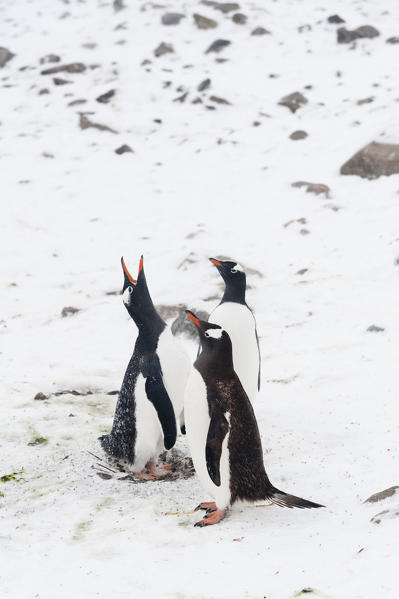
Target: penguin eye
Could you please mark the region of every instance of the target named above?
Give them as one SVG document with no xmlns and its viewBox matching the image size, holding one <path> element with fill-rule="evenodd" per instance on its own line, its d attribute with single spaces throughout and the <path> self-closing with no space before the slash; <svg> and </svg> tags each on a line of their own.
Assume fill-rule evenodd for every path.
<svg viewBox="0 0 399 599">
<path fill-rule="evenodd" d="M 208 332 L 205 332 L 205 337 L 209 338 L 210 336 Z"/>
<path fill-rule="evenodd" d="M 128 292 L 130 295 L 133 291 L 133 289 L 130 285 L 128 288 Z"/>
<path fill-rule="evenodd" d="M 237 273 L 237 269 L 233 267 L 231 270 L 231 273 Z"/>
</svg>

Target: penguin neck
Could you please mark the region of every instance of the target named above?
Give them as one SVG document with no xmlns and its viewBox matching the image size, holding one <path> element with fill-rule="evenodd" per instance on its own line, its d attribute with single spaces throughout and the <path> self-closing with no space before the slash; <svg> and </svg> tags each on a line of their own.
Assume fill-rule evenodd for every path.
<svg viewBox="0 0 399 599">
<path fill-rule="evenodd" d="M 152 351 L 156 348 L 160 334 L 162 333 L 166 326 L 166 324 L 159 315 L 152 304 L 145 307 L 134 313 L 130 313 L 138 329 L 138 338 L 137 340 L 143 349 Z"/>
<path fill-rule="evenodd" d="M 246 286 L 234 286 L 227 284 L 222 298 L 221 303 L 229 302 L 242 304 L 245 305 L 246 303 L 245 297 L 246 293 Z"/>
<path fill-rule="evenodd" d="M 231 351 L 226 353 L 221 354 L 219 350 L 213 350 L 208 347 L 205 351 L 201 347 L 201 351 L 197 359 L 194 364 L 195 368 L 198 370 L 205 380 L 214 379 L 215 381 L 229 378 L 234 375 L 234 371 L 232 355 Z"/>
</svg>

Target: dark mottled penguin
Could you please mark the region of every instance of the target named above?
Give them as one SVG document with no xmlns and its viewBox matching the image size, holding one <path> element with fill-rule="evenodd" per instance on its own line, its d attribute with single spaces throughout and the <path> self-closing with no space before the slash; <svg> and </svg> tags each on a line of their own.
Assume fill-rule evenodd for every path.
<svg viewBox="0 0 399 599">
<path fill-rule="evenodd" d="M 252 402 L 260 388 L 260 366 L 261 362 L 258 337 L 255 318 L 245 299 L 246 291 L 246 275 L 242 267 L 234 261 L 222 261 L 210 257 L 211 262 L 216 266 L 226 285 L 223 297 L 219 305 L 214 309 L 209 318 L 209 322 L 220 325 L 229 334 L 233 348 L 233 358 L 234 368 L 251 402 Z"/>
<path fill-rule="evenodd" d="M 182 417 L 185 387 L 189 373 L 189 359 L 185 351 L 171 333 L 170 329 L 157 313 L 150 296 L 143 267 L 143 258 L 141 256 L 137 281 L 131 277 L 122 258 L 122 265 L 124 273 L 123 302 L 138 329 L 138 335 L 133 352 L 124 377 L 117 404 L 111 433 L 100 438 L 101 444 L 106 453 L 115 458 L 126 460 L 140 477 L 152 479 L 164 474 L 155 468 L 155 462 L 162 449 L 170 449 L 175 444 L 177 432 L 176 420 Z M 145 466 L 147 473 L 141 473 Z"/>
<path fill-rule="evenodd" d="M 198 509 L 206 509 L 208 513 L 196 526 L 204 526 L 217 523 L 225 516 L 227 508 L 238 501 L 253 502 L 268 500 L 280 506 L 304 508 L 317 508 L 323 506 L 286 493 L 274 487 L 269 480 L 264 467 L 261 439 L 252 406 L 233 367 L 232 346 L 228 333 L 218 325 L 200 320 L 191 312 L 187 310 L 187 315 L 198 328 L 201 345 L 201 351 L 193 367 L 187 388 L 185 403 L 185 418 L 187 435 L 195 468 L 204 489 L 213 497 L 216 501 L 199 504 Z"/>
</svg>

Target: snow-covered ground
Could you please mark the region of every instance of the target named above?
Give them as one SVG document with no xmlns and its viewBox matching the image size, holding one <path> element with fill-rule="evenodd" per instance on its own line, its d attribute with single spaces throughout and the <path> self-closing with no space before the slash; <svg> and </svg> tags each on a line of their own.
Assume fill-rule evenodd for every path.
<svg viewBox="0 0 399 599">
<path fill-rule="evenodd" d="M 111 1 L 21 1 L 0 3 L 0 44 L 16 54 L 0 71 L 0 221 L 1 283 L 0 476 L 18 472 L 14 480 L 0 483 L 0 595 L 6 599 L 229 598 L 286 599 L 304 594 L 325 599 L 397 599 L 399 539 L 398 495 L 377 504 L 362 504 L 369 495 L 399 483 L 398 419 L 399 176 L 371 181 L 338 175 L 340 166 L 358 149 L 373 140 L 399 142 L 397 71 L 399 47 L 384 40 L 399 34 L 398 0 L 291 0 L 242 2 L 240 11 L 248 16 L 247 24 L 234 24 L 230 15 L 195 1 L 156 3 L 124 0 L 128 8 L 115 12 Z M 107 295 L 122 288 L 121 254 L 134 273 L 143 252 L 147 277 L 154 302 L 211 310 L 220 295 L 219 277 L 206 258 L 224 253 L 262 274 L 250 274 L 248 298 L 257 316 L 263 364 L 261 392 L 256 405 L 268 474 L 277 487 L 327 505 L 327 509 L 306 511 L 259 507 L 233 510 L 220 525 L 201 530 L 192 526 L 199 516 L 190 510 L 205 498 L 196 479 L 141 484 L 98 477 L 92 453 L 103 457 L 96 437 L 111 427 L 116 396 L 106 394 L 120 385 L 134 342 L 135 330 L 118 295 Z M 326 22 L 336 12 L 350 29 L 366 24 L 376 26 L 381 36 L 338 46 L 335 26 Z M 54 75 L 71 82 L 57 87 L 41 70 L 76 61 L 87 65 L 84 73 Z M 329 199 L 290 186 L 297 179 L 326 184 L 331 188 Z M 294 114 L 277 102 L 284 96 L 299 90 L 309 101 Z M 194 25 L 193 12 L 217 20 L 218 28 L 201 31 Z M 107 125 L 118 133 L 78 127 L 81 111 L 93 122 Z M 34 396 L 68 389 L 95 393 L 83 397 L 66 394 L 39 401 Z M 187 15 L 177 26 L 161 25 L 161 15 L 173 11 Z M 218 54 L 204 51 L 219 38 L 233 42 Z M 153 51 L 162 42 L 173 44 L 175 52 L 156 58 Z M 61 56 L 61 62 L 39 65 L 39 59 L 51 53 Z M 107 105 L 95 99 L 113 88 L 117 93 Z M 118 156 L 113 150 L 126 143 L 135 151 Z M 296 142 L 288 136 L 299 128 L 309 135 Z M 70 305 L 80 312 L 62 319 L 61 310 Z M 196 86 L 209 77 L 211 88 L 197 93 Z M 257 26 L 264 26 L 271 34 L 250 36 Z M 210 101 L 212 95 L 228 100 L 230 105 Z M 383 509 L 387 511 L 375 523 L 369 520 Z M 179 439 L 178 450 L 187 452 L 184 439 Z M 385 330 L 367 333 L 370 324 Z M 193 356 L 196 347 L 184 342 Z"/>
</svg>

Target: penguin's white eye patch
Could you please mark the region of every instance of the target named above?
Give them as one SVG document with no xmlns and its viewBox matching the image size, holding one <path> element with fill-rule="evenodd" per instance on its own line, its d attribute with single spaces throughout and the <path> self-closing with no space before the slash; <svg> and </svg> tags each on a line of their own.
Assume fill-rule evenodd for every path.
<svg viewBox="0 0 399 599">
<path fill-rule="evenodd" d="M 236 264 L 231 270 L 232 273 L 240 272 L 244 272 L 244 270 L 243 268 L 240 264 Z"/>
<path fill-rule="evenodd" d="M 206 337 L 211 337 L 215 339 L 220 339 L 223 331 L 222 329 L 208 329 L 205 334 Z"/>
<path fill-rule="evenodd" d="M 133 287 L 129 286 L 130 287 L 127 287 L 123 293 L 122 297 L 124 305 L 129 305 L 130 303 L 130 297 L 133 291 Z"/>
</svg>

